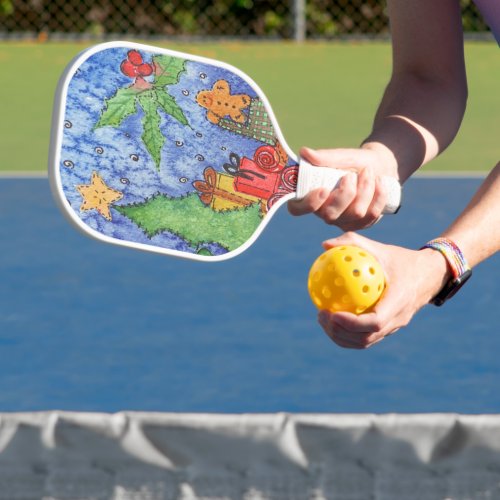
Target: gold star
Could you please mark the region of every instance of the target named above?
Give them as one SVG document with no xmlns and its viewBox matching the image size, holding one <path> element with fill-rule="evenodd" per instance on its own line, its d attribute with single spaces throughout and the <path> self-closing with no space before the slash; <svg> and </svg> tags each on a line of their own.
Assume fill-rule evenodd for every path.
<svg viewBox="0 0 500 500">
<path fill-rule="evenodd" d="M 89 210 L 96 209 L 98 213 L 108 220 L 112 219 L 110 211 L 110 205 L 114 202 L 119 200 L 123 197 L 123 193 L 107 186 L 98 173 L 94 171 L 92 175 L 91 183 L 88 185 L 76 185 L 76 188 L 83 198 L 83 202 L 79 210 Z"/>
</svg>

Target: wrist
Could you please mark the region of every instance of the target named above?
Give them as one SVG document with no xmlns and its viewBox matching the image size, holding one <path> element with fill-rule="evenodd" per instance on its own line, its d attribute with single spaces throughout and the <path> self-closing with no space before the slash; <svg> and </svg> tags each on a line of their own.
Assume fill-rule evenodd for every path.
<svg viewBox="0 0 500 500">
<path fill-rule="evenodd" d="M 425 298 L 427 303 L 431 302 L 434 297 L 441 291 L 448 281 L 452 278 L 452 274 L 446 259 L 441 253 L 429 248 L 423 248 L 418 251 L 423 260 L 419 268 L 427 270 L 424 277 L 425 283 L 426 296 Z"/>
<path fill-rule="evenodd" d="M 456 244 L 452 239 L 441 237 L 430 241 L 421 249 L 430 249 L 436 253 L 441 254 L 446 262 L 449 274 L 451 275 L 439 292 L 432 298 L 431 302 L 436 306 L 440 306 L 446 302 L 449 298 L 453 297 L 468 280 L 472 274 L 472 271 L 460 248 Z"/>
<path fill-rule="evenodd" d="M 376 173 L 378 176 L 387 176 L 395 178 L 399 180 L 398 167 L 397 159 L 391 149 L 382 143 L 375 141 L 371 141 L 368 139 L 362 143 L 361 148 L 362 149 L 370 151 L 377 155 L 379 168 Z"/>
</svg>

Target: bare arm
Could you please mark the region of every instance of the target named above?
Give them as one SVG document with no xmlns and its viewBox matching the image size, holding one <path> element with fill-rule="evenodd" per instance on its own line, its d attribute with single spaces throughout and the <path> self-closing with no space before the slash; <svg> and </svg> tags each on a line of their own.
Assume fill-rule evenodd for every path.
<svg viewBox="0 0 500 500">
<path fill-rule="evenodd" d="M 363 148 L 372 148 L 385 152 L 390 165 L 392 157 L 400 181 L 406 180 L 418 167 L 434 158 L 450 144 L 459 129 L 466 105 L 467 89 L 463 49 L 462 29 L 459 4 L 458 0 L 417 0 L 389 0 L 388 5 L 393 43 L 393 73 L 376 115 L 372 132 L 364 143 Z"/>
<path fill-rule="evenodd" d="M 360 148 L 311 150 L 303 148 L 300 154 L 311 164 L 356 170 L 359 176 L 345 176 L 337 188 L 332 191 L 317 189 L 301 200 L 289 202 L 289 210 L 294 216 L 314 212 L 328 223 L 337 225 L 345 230 L 356 230 L 370 225 L 378 220 L 385 204 L 385 196 L 379 181 L 380 177 L 386 175 L 392 176 L 403 182 L 418 168 L 436 156 L 448 146 L 458 131 L 466 107 L 467 90 L 459 0 L 388 0 L 388 5 L 393 43 L 393 71 L 375 117 L 372 131 Z"/>
<path fill-rule="evenodd" d="M 460 216 L 455 221 L 443 234 L 457 243 L 462 250 L 470 265 L 474 266 L 500 250 L 500 161 L 490 173 Z"/>
</svg>

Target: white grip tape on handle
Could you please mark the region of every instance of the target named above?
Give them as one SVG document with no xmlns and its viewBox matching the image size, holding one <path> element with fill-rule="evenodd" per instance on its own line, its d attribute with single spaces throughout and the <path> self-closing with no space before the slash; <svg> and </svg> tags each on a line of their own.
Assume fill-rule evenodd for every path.
<svg viewBox="0 0 500 500">
<path fill-rule="evenodd" d="M 344 175 L 350 171 L 326 167 L 313 166 L 301 158 L 299 166 L 299 170 L 296 197 L 298 199 L 304 198 L 310 191 L 323 187 L 333 190 Z M 401 185 L 396 179 L 392 177 L 385 176 L 381 178 L 381 182 L 387 197 L 386 205 L 383 211 L 384 214 L 392 214 L 397 212 L 401 204 Z"/>
</svg>

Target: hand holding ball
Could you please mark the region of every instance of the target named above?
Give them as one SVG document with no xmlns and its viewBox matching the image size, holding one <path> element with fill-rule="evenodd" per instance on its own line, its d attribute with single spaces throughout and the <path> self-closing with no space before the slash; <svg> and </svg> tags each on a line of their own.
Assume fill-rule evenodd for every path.
<svg viewBox="0 0 500 500">
<path fill-rule="evenodd" d="M 314 304 L 320 309 L 324 309 L 333 312 L 347 311 L 357 314 L 368 312 L 378 301 L 385 287 L 385 280 L 382 267 L 376 259 L 364 249 L 354 246 L 340 246 L 331 248 L 318 257 L 311 267 L 308 280 L 308 290 Z"/>
</svg>

